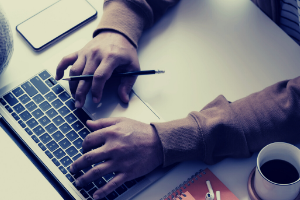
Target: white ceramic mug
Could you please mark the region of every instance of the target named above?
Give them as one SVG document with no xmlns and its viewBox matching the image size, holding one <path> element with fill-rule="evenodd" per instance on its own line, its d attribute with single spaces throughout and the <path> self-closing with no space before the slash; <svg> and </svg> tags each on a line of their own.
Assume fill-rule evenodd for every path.
<svg viewBox="0 0 300 200">
<path fill-rule="evenodd" d="M 294 200 L 298 196 L 300 187 L 300 178 L 296 181 L 292 183 L 286 184 L 281 184 L 275 183 L 269 180 L 262 174 L 261 170 L 261 166 L 268 161 L 278 159 L 286 161 L 293 165 L 297 170 L 300 176 L 300 150 L 296 147 L 290 144 L 282 142 L 275 142 L 277 143 L 272 143 L 266 146 L 262 149 L 258 155 L 254 181 L 254 187 L 259 197 L 265 200 Z"/>
</svg>

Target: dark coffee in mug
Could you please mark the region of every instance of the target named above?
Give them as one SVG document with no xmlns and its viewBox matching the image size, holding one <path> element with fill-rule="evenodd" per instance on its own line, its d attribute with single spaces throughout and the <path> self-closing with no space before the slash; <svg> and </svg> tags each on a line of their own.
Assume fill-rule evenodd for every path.
<svg viewBox="0 0 300 200">
<path fill-rule="evenodd" d="M 260 169 L 263 175 L 269 180 L 275 183 L 282 184 L 287 184 L 292 183 L 298 180 L 299 178 L 299 174 L 297 170 L 293 165 L 286 161 L 278 159 L 276 159 L 268 161 L 261 166 Z"/>
</svg>

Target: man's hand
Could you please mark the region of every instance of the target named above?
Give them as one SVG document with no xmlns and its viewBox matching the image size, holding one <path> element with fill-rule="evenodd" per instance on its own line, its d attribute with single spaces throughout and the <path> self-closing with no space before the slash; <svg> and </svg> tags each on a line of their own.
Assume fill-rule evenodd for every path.
<svg viewBox="0 0 300 200">
<path fill-rule="evenodd" d="M 70 70 L 70 76 L 86 75 L 90 75 L 94 74 L 93 80 L 70 81 L 69 85 L 72 94 L 75 95 L 75 106 L 79 108 L 83 106 L 88 92 L 91 87 L 92 96 L 95 103 L 100 102 L 103 88 L 106 82 L 110 77 L 114 70 L 119 72 L 136 71 L 140 70 L 136 48 L 121 34 L 111 31 L 103 31 L 94 38 L 84 47 L 80 50 L 67 56 L 62 59 L 57 68 L 56 75 L 56 79 L 58 80 L 62 78 L 64 74 L 64 70 L 73 65 Z M 123 102 L 128 103 L 129 99 L 129 94 L 135 82 L 136 77 L 122 77 L 118 90 L 119 96 Z"/>
<path fill-rule="evenodd" d="M 163 163 L 163 151 L 161 142 L 155 130 L 151 125 L 125 118 L 106 118 L 95 121 L 87 121 L 87 125 L 95 132 L 90 133 L 84 140 L 82 146 L 84 152 L 87 152 L 73 163 L 70 168 L 71 173 L 76 173 L 83 169 L 87 168 L 94 164 L 100 163 L 91 169 L 85 174 L 80 177 L 76 180 L 76 185 L 81 187 L 100 178 L 105 175 L 113 172 L 115 173 L 115 177 L 105 185 L 97 190 L 94 194 L 94 199 L 100 199 L 106 196 L 125 182 L 144 175 L 152 171 Z"/>
</svg>

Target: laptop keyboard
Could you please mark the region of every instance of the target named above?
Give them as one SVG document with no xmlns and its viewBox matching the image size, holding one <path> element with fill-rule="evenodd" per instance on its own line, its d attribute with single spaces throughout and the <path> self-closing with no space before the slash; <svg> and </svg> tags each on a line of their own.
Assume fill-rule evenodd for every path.
<svg viewBox="0 0 300 200">
<path fill-rule="evenodd" d="M 94 182 L 89 184 L 83 188 L 76 187 L 75 183 L 75 179 L 82 175 L 95 165 L 85 169 L 74 175 L 69 172 L 69 166 L 82 155 L 82 143 L 84 139 L 91 131 L 85 125 L 86 120 L 90 119 L 83 109 L 76 109 L 73 98 L 69 95 L 63 87 L 59 85 L 55 79 L 45 70 L 40 73 L 3 96 L 0 100 L 0 102 L 25 131 L 30 135 L 32 139 L 52 161 L 66 177 L 86 199 L 91 200 L 94 192 L 99 188 L 103 186 L 114 177 L 114 173 L 106 175 Z M 112 200 L 121 195 L 138 182 L 144 178 L 142 177 L 125 183 L 104 198 L 102 200 Z"/>
</svg>

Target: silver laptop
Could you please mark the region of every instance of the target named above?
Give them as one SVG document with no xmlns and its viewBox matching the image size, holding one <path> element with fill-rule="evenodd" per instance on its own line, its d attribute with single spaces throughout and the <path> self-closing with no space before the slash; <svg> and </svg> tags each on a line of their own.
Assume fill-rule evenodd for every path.
<svg viewBox="0 0 300 200">
<path fill-rule="evenodd" d="M 6 86 L 0 89 L 0 118 L 2 123 L 6 123 L 15 133 L 68 193 L 73 199 L 91 199 L 94 192 L 115 177 L 113 173 L 106 175 L 83 188 L 77 188 L 74 183 L 76 177 L 86 173 L 89 169 L 82 170 L 80 174 L 72 175 L 69 171 L 69 166 L 82 155 L 82 151 L 81 144 L 90 131 L 85 125 L 86 120 L 91 119 L 95 120 L 104 117 L 126 117 L 138 120 L 147 123 L 160 120 L 159 116 L 144 102 L 133 91 L 131 95 L 129 105 L 121 103 L 115 91 L 116 84 L 111 84 L 112 87 L 104 89 L 103 98 L 99 104 L 94 104 L 91 99 L 91 95 L 89 94 L 83 109 L 76 109 L 74 105 L 74 100 L 69 92 L 68 83 L 61 81 L 57 82 L 54 78 L 55 68 L 58 63 L 56 59 L 51 59 L 44 67 L 37 72 L 23 76 L 19 81 Z M 121 200 L 130 199 L 166 173 L 166 169 L 158 169 L 147 175 L 127 182 L 108 195 L 104 199 L 113 200 L 111 199 Z M 80 41 L 69 49 L 80 49 L 78 48 L 87 42 Z M 66 50 L 58 56 L 59 58 L 66 54 Z"/>
</svg>

